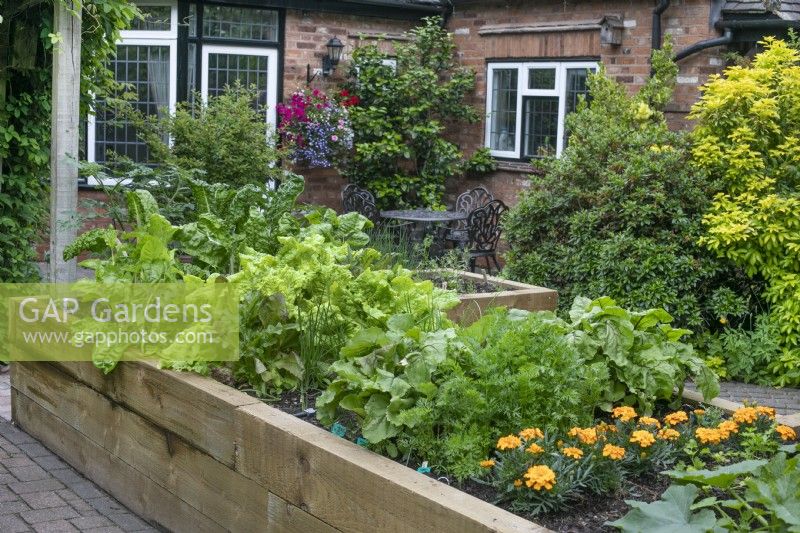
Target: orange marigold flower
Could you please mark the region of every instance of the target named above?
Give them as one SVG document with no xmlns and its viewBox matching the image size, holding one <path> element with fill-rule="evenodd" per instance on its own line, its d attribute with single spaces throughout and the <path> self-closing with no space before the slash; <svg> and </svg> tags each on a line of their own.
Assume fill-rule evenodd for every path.
<svg viewBox="0 0 800 533">
<path fill-rule="evenodd" d="M 486 459 L 488 460 L 483 460 L 479 463 L 482 468 L 491 468 L 495 466 L 495 460 L 491 459 Z"/>
<path fill-rule="evenodd" d="M 669 428 L 662 428 L 658 433 L 658 438 L 665 440 L 678 440 L 680 437 L 680 433 L 676 430 Z"/>
<path fill-rule="evenodd" d="M 602 451 L 602 455 L 609 458 L 613 460 L 619 460 L 623 458 L 625 454 L 625 448 L 621 447 L 610 444 L 606 444 Z"/>
<path fill-rule="evenodd" d="M 583 457 L 584 453 L 582 450 L 576 447 L 566 447 L 561 450 L 562 454 L 567 457 L 577 460 Z"/>
<path fill-rule="evenodd" d="M 544 436 L 543 432 L 538 428 L 532 427 L 534 428 L 529 428 L 522 430 L 519 434 L 520 437 L 527 441 L 539 438 L 543 438 Z"/>
<path fill-rule="evenodd" d="M 658 428 L 662 427 L 661 426 L 660 422 L 656 419 L 651 417 L 640 417 L 639 419 L 639 423 L 645 425 L 649 425 L 654 426 Z"/>
<path fill-rule="evenodd" d="M 732 433 L 738 433 L 739 426 L 735 422 L 731 420 L 727 420 L 720 423 L 717 428 L 720 433 L 721 439 L 724 440 L 729 438 Z"/>
<path fill-rule="evenodd" d="M 781 439 L 784 441 L 796 440 L 797 436 L 795 430 L 791 427 L 786 425 L 778 425 L 776 428 L 776 432 L 779 433 Z"/>
<path fill-rule="evenodd" d="M 612 415 L 614 418 L 618 418 L 623 422 L 627 422 L 637 417 L 635 410 L 629 406 L 620 406 L 622 407 L 617 407 L 612 410 Z"/>
<path fill-rule="evenodd" d="M 698 408 L 693 411 L 695 415 L 700 416 L 704 415 L 705 414 L 705 410 L 704 409 L 700 409 Z"/>
<path fill-rule="evenodd" d="M 699 441 L 704 444 L 718 444 L 722 441 L 722 436 L 721 432 L 717 429 L 713 428 L 705 428 L 701 427 L 696 429 L 695 434 Z"/>
<path fill-rule="evenodd" d="M 573 427 L 567 434 L 572 437 L 576 437 L 584 444 L 591 445 L 597 443 L 597 432 L 595 428 L 585 428 Z"/>
<path fill-rule="evenodd" d="M 496 447 L 499 450 L 510 450 L 518 448 L 522 443 L 521 439 L 515 435 L 507 435 L 509 436 L 501 437 L 498 441 Z"/>
<path fill-rule="evenodd" d="M 528 487 L 539 491 L 543 489 L 548 490 L 552 489 L 556 481 L 555 473 L 547 465 L 535 465 L 530 467 L 524 475 L 525 483 Z"/>
<path fill-rule="evenodd" d="M 756 410 L 758 414 L 763 415 L 771 419 L 775 419 L 776 414 L 776 410 L 772 407 L 764 406 L 756 406 Z"/>
<path fill-rule="evenodd" d="M 630 439 L 630 443 L 637 443 L 642 448 L 646 448 L 650 446 L 655 442 L 655 437 L 648 431 L 642 430 L 638 430 L 632 432 Z"/>
<path fill-rule="evenodd" d="M 664 422 L 670 425 L 677 425 L 684 422 L 688 421 L 688 415 L 683 411 L 678 411 L 671 413 L 667 414 L 664 418 Z"/>
<path fill-rule="evenodd" d="M 758 411 L 753 407 L 743 407 L 738 409 L 734 412 L 732 417 L 734 421 L 740 424 L 745 424 L 754 423 L 758 417 Z"/>
<path fill-rule="evenodd" d="M 513 483 L 514 487 L 518 488 L 522 486 L 523 483 L 521 479 L 515 479 Z"/>
<path fill-rule="evenodd" d="M 544 449 L 539 445 L 535 443 L 531 443 L 526 449 L 525 451 L 532 454 L 536 454 L 543 453 Z"/>
</svg>

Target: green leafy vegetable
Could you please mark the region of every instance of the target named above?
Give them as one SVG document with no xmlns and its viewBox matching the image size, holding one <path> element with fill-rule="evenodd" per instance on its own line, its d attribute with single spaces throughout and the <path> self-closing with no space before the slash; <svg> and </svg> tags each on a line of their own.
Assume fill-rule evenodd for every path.
<svg viewBox="0 0 800 533">
<path fill-rule="evenodd" d="M 725 531 L 717 525 L 716 515 L 710 509 L 704 509 L 697 512 L 692 512 L 692 506 L 696 499 L 699 489 L 693 485 L 680 486 L 672 484 L 664 493 L 659 501 L 648 503 L 625 500 L 633 509 L 619 520 L 606 524 L 615 527 L 626 533 L 673 533 L 679 531 L 683 533 L 705 533 L 711 531 Z"/>
</svg>

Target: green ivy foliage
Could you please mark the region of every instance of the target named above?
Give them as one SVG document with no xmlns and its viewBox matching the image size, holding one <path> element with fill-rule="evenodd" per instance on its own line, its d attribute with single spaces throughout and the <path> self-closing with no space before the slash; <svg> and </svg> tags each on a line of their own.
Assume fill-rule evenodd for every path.
<svg viewBox="0 0 800 533">
<path fill-rule="evenodd" d="M 714 77 L 704 88 L 702 99 L 695 105 L 691 116 L 699 121 L 694 136 L 693 156 L 703 175 L 723 182 L 722 191 L 716 196 L 704 221 L 706 233 L 699 242 L 714 254 L 731 260 L 745 269 L 748 274 L 766 279 L 765 295 L 770 304 L 770 313 L 778 329 L 783 354 L 769 365 L 778 384 L 800 384 L 800 263 L 797 259 L 800 248 L 800 188 L 800 58 L 800 51 L 780 40 L 768 37 L 762 44 L 765 50 L 755 57 L 751 65 L 729 67 L 723 76 Z"/>
<path fill-rule="evenodd" d="M 53 33 L 53 1 L 44 0 L 37 2 L 0 2 L 0 76 L 0 251 L 0 282 L 23 282 L 38 279 L 39 275 L 35 265 L 35 244 L 40 238 L 47 211 L 47 185 L 49 170 L 50 117 L 52 88 L 51 78 L 53 46 L 59 46 L 60 36 Z M 134 5 L 125 0 L 88 0 L 83 3 L 81 90 L 82 97 L 81 106 L 85 112 L 91 105 L 90 95 L 103 96 L 113 84 L 113 74 L 107 68 L 107 61 L 115 52 L 115 43 L 120 33 L 138 13 Z"/>
<path fill-rule="evenodd" d="M 670 131 L 661 109 L 670 100 L 677 70 L 670 58 L 672 47 L 668 44 L 652 58 L 655 74 L 637 95 L 629 96 L 624 88 L 601 72 L 589 78 L 590 100 L 566 119 L 571 140 L 560 158 L 548 158 L 538 163 L 546 171 L 542 177 L 534 177 L 531 188 L 505 220 L 506 237 L 511 246 L 506 273 L 512 278 L 558 289 L 561 303 L 569 304 L 576 296 L 609 296 L 627 308 L 664 308 L 681 324 L 695 327 L 747 307 L 740 284 L 744 279 L 727 261 L 719 260 L 696 244 L 702 232 L 701 218 L 719 184 L 701 177 L 691 169 L 688 142 L 684 134 Z M 735 295 L 734 299 L 714 296 L 723 289 Z"/>
<path fill-rule="evenodd" d="M 350 68 L 350 81 L 345 88 L 360 99 L 360 104 L 349 108 L 355 136 L 355 149 L 352 158 L 340 164 L 340 170 L 349 180 L 371 190 L 375 195 L 380 208 L 441 205 L 446 179 L 463 171 L 464 157 L 458 147 L 443 136 L 448 128 L 478 121 L 477 111 L 464 100 L 475 88 L 475 72 L 457 65 L 453 37 L 441 27 L 441 18 L 427 18 L 422 25 L 410 31 L 411 43 L 395 45 L 396 69 L 383 62 L 391 57 L 374 45 L 361 46 L 354 51 Z"/>
</svg>

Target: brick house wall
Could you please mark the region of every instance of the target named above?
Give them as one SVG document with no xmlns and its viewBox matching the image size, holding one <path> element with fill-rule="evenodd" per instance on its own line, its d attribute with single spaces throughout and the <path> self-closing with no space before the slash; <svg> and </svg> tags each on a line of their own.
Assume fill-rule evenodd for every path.
<svg viewBox="0 0 800 533">
<path fill-rule="evenodd" d="M 523 0 L 454 1 L 455 9 L 446 26 L 454 35 L 461 64 L 474 69 L 477 74 L 477 87 L 471 102 L 483 116 L 486 110 L 486 67 L 488 59 L 549 59 L 598 58 L 604 64 L 608 74 L 634 92 L 644 84 L 650 72 L 653 2 L 630 0 L 545 0 L 534 2 Z M 286 17 L 286 42 L 284 80 L 284 96 L 306 84 L 306 65 L 318 66 L 325 51 L 325 44 L 331 35 L 339 35 L 346 46 L 342 60 L 346 61 L 350 50 L 360 43 L 356 38 L 360 33 L 398 35 L 412 26 L 412 22 L 294 10 L 288 10 Z M 724 64 L 719 49 L 710 49 L 680 61 L 680 71 L 674 99 L 667 109 L 667 119 L 675 129 L 687 127 L 686 115 L 699 94 L 699 88 L 711 74 L 719 72 Z M 710 0 L 674 0 L 662 16 L 662 32 L 672 36 L 676 52 L 697 42 L 720 35 L 710 26 L 711 4 Z M 457 177 L 447 183 L 447 201 L 452 202 L 459 192 L 482 184 L 509 205 L 515 205 L 519 193 L 531 184 L 531 167 L 524 162 L 500 162 L 498 171 L 479 180 Z M 621 16 L 624 25 L 622 45 L 600 44 L 600 29 L 546 33 L 484 34 L 486 27 L 506 25 L 533 26 L 557 22 L 598 21 L 607 14 Z M 340 207 L 339 192 L 346 181 L 329 169 L 298 169 L 307 179 L 307 190 L 302 200 L 335 208 Z M 452 137 L 467 155 L 484 144 L 484 122 L 462 128 Z M 347 68 L 344 64 L 334 76 L 326 80 L 316 79 L 312 85 L 325 90 L 334 88 Z M 392 39 L 382 45 L 392 47 Z"/>
<path fill-rule="evenodd" d="M 447 27 L 454 33 L 461 63 L 477 71 L 477 88 L 472 102 L 484 115 L 486 108 L 486 59 L 540 58 L 561 59 L 592 57 L 601 59 L 609 75 L 634 92 L 644 84 L 650 72 L 650 56 L 652 48 L 652 20 L 653 2 L 625 0 L 585 1 L 546 0 L 534 2 L 499 0 L 458 2 Z M 699 95 L 699 88 L 711 74 L 719 72 L 723 64 L 719 49 L 711 49 L 681 61 L 678 81 L 673 102 L 667 108 L 667 118 L 673 128 L 687 128 L 686 114 Z M 672 35 L 676 52 L 699 41 L 720 36 L 709 24 L 711 4 L 708 0 L 675 0 L 662 16 L 662 32 Z M 574 32 L 501 35 L 480 35 L 481 28 L 498 25 L 532 25 L 568 21 L 598 21 L 605 15 L 620 15 L 624 22 L 622 45 L 600 44 L 600 30 Z M 480 180 L 451 179 L 448 185 L 448 198 L 452 201 L 459 192 L 482 184 L 510 206 L 515 204 L 520 191 L 530 185 L 531 173 L 527 164 L 501 162 L 497 172 Z M 484 144 L 484 122 L 461 130 L 455 140 L 467 154 Z"/>
<path fill-rule="evenodd" d="M 653 2 L 640 0 L 539 0 L 454 0 L 455 8 L 446 28 L 454 32 L 460 63 L 477 71 L 477 87 L 471 102 L 483 116 L 486 110 L 486 67 L 488 59 L 541 59 L 598 58 L 606 66 L 607 72 L 633 92 L 642 86 L 649 74 Z M 365 42 L 375 43 L 377 36 L 387 37 L 380 45 L 389 51 L 416 22 L 382 17 L 379 8 L 375 8 L 375 16 L 369 16 L 295 9 L 285 10 L 285 39 L 283 53 L 282 97 L 287 98 L 293 91 L 306 86 L 307 65 L 319 69 L 328 39 L 336 34 L 345 45 L 342 63 L 331 78 L 318 77 L 310 85 L 327 91 L 334 90 L 346 74 L 348 58 L 354 48 Z M 720 49 L 712 49 L 682 60 L 674 101 L 667 109 L 668 120 L 675 129 L 687 127 L 685 115 L 698 96 L 698 89 L 710 75 L 720 71 L 723 65 Z M 674 0 L 662 16 L 662 29 L 673 36 L 676 51 L 702 40 L 720 35 L 709 24 L 711 5 L 710 0 Z M 452 202 L 458 193 L 481 184 L 509 205 L 515 205 L 520 192 L 531 184 L 532 171 L 526 162 L 501 162 L 498 171 L 479 180 L 460 177 L 451 179 L 447 188 L 447 201 Z M 481 33 L 487 26 L 510 25 L 540 25 L 544 23 L 579 21 L 598 21 L 605 15 L 620 15 L 624 22 L 622 44 L 618 46 L 601 44 L 599 26 L 593 30 L 505 35 Z M 340 209 L 340 192 L 346 181 L 333 169 L 294 169 L 306 177 L 306 190 L 301 201 Z M 454 139 L 467 155 L 484 144 L 484 122 L 458 129 Z M 101 192 L 81 189 L 80 198 L 97 197 Z"/>
</svg>

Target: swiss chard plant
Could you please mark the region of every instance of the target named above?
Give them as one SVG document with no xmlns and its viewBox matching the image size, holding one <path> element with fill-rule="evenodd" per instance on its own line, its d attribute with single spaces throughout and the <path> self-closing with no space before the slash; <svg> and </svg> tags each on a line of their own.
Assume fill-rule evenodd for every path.
<svg viewBox="0 0 800 533">
<path fill-rule="evenodd" d="M 389 440 L 405 430 L 413 428 L 425 419 L 437 392 L 433 377 L 440 365 L 445 362 L 449 350 L 457 349 L 456 332 L 452 329 L 425 331 L 410 314 L 400 314 L 389 318 L 386 329 L 371 328 L 361 331 L 341 350 L 341 359 L 332 364 L 331 369 L 336 377 L 317 401 L 318 416 L 323 424 L 331 424 L 336 420 L 338 408 L 352 412 L 360 419 L 363 436 L 372 444 L 383 444 L 390 454 L 397 455 L 396 447 Z"/>
<path fill-rule="evenodd" d="M 81 262 L 82 266 L 94 270 L 97 281 L 109 283 L 121 281 L 126 282 L 169 282 L 179 280 L 182 272 L 180 263 L 176 259 L 176 250 L 171 246 L 177 229 L 168 220 L 158 213 L 158 206 L 150 193 L 141 190 L 127 192 L 127 213 L 133 227 L 131 231 L 119 231 L 112 228 L 97 228 L 84 233 L 64 250 L 64 258 L 68 260 L 84 252 L 90 252 L 100 255 Z"/>
<path fill-rule="evenodd" d="M 274 189 L 266 185 L 248 184 L 238 188 L 222 184 L 210 184 L 194 179 L 190 183 L 195 200 L 196 220 L 180 227 L 175 236 L 183 253 L 192 257 L 194 264 L 210 273 L 232 274 L 238 270 L 238 256 L 247 248 L 262 252 L 274 252 L 278 245 L 278 237 L 281 219 L 292 211 L 298 197 L 303 192 L 303 177 L 286 172 L 279 186 Z"/>
<path fill-rule="evenodd" d="M 692 346 L 680 341 L 691 331 L 671 327 L 672 316 L 663 309 L 654 309 L 638 312 L 629 311 L 617 305 L 615 301 L 606 297 L 594 300 L 579 297 L 574 300 L 570 315 L 568 342 L 577 349 L 587 363 L 601 362 L 607 366 L 610 380 L 604 396 L 603 408 L 609 410 L 612 403 L 622 402 L 636 405 L 644 412 L 650 412 L 656 400 L 672 400 L 676 390 L 681 391 L 687 378 L 692 377 L 707 400 L 719 394 L 719 384 L 716 376 L 699 356 L 694 353 Z"/>
</svg>

